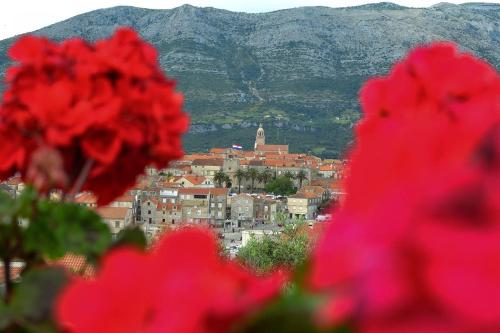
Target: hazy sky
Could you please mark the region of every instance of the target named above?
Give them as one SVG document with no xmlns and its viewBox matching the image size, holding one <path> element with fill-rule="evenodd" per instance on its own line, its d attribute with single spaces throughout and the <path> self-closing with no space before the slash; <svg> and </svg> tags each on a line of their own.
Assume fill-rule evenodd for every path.
<svg viewBox="0 0 500 333">
<path fill-rule="evenodd" d="M 0 40 L 21 33 L 31 31 L 85 12 L 101 8 L 123 5 L 128 5 L 149 8 L 173 8 L 188 3 L 195 6 L 221 8 L 234 11 L 255 12 L 262 12 L 302 6 L 319 6 L 342 7 L 380 1 L 346 0 L 248 0 L 244 1 L 226 0 L 193 0 L 189 1 L 175 0 L 7 0 L 0 0 Z M 433 0 L 398 0 L 393 2 L 406 6 L 417 7 L 426 7 L 441 2 Z M 484 0 L 480 1 L 468 0 L 457 1 L 450 0 L 446 2 L 458 3 L 465 2 L 500 2 Z"/>
</svg>

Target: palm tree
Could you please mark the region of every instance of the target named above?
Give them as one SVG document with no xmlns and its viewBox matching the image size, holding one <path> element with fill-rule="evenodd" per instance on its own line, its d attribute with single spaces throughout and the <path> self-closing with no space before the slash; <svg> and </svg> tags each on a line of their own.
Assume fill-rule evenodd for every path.
<svg viewBox="0 0 500 333">
<path fill-rule="evenodd" d="M 222 169 L 220 169 L 214 174 L 213 181 L 217 183 L 218 187 L 222 187 L 222 185 L 226 180 L 228 176 L 224 173 Z"/>
<path fill-rule="evenodd" d="M 297 173 L 297 174 L 295 178 L 299 181 L 299 188 L 301 188 L 304 180 L 308 180 L 306 172 L 302 169 Z"/>
<path fill-rule="evenodd" d="M 227 175 L 225 175 L 224 184 L 225 182 L 225 187 L 227 188 L 231 188 L 232 184 L 231 183 L 231 178 Z"/>
<path fill-rule="evenodd" d="M 260 174 L 259 172 L 258 179 L 258 181 L 264 184 L 265 186 L 273 177 L 273 176 L 270 170 L 266 169 L 267 170 L 263 170 Z"/>
<path fill-rule="evenodd" d="M 256 180 L 258 176 L 258 172 L 256 169 L 252 168 L 250 168 L 246 173 L 245 177 L 248 181 L 249 178 L 251 181 L 251 192 L 255 191 L 254 190 L 254 188 L 255 180 Z"/>
<path fill-rule="evenodd" d="M 287 170 L 283 175 L 285 177 L 292 180 L 296 178 L 295 177 L 293 173 L 291 171 Z"/>
<path fill-rule="evenodd" d="M 240 169 L 238 169 L 235 173 L 235 177 L 238 181 L 238 193 L 242 192 L 241 191 L 241 180 L 246 177 L 246 174 L 244 170 Z"/>
</svg>

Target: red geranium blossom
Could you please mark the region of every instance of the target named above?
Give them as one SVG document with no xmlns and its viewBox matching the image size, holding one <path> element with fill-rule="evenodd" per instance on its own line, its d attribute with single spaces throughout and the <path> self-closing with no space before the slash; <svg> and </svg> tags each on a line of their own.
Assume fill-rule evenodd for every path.
<svg viewBox="0 0 500 333">
<path fill-rule="evenodd" d="M 80 173 L 88 171 L 88 177 L 81 190 L 94 191 L 100 204 L 108 203 L 134 183 L 137 176 L 149 164 L 164 168 L 170 160 L 182 157 L 181 136 L 187 129 L 188 119 L 182 111 L 182 96 L 174 91 L 174 83 L 163 74 L 159 66 L 155 49 L 130 29 L 119 29 L 111 38 L 91 44 L 79 39 L 73 39 L 57 44 L 45 38 L 30 36 L 21 37 L 10 49 L 9 54 L 18 64 L 9 69 L 7 75 L 8 88 L 5 93 L 0 113 L 0 179 L 4 179 L 17 171 L 25 178 L 35 150 L 46 147 L 58 150 L 63 158 L 64 166 L 69 181 L 67 191 L 76 183 Z"/>
<path fill-rule="evenodd" d="M 357 141 L 351 156 L 349 176 L 346 182 L 347 198 L 314 252 L 311 282 L 313 288 L 332 291 L 332 298 L 318 314 L 323 325 L 353 320 L 358 331 L 367 332 L 491 332 L 500 330 L 500 202 L 500 134 L 500 78 L 492 67 L 468 54 L 460 53 L 451 44 L 438 44 L 416 49 L 403 61 L 395 66 L 389 76 L 369 81 L 361 92 L 361 100 L 365 116 L 356 129 Z"/>
<path fill-rule="evenodd" d="M 188 228 L 167 234 L 150 254 L 144 255 L 128 249 L 118 250 L 111 254 L 105 259 L 100 275 L 93 281 L 76 280 L 62 293 L 57 308 L 57 318 L 62 328 L 72 333 L 87 332 L 119 333 L 132 332 L 214 332 L 229 332 L 238 320 L 254 311 L 267 302 L 280 291 L 284 281 L 284 275 L 279 272 L 268 277 L 256 277 L 235 263 L 219 257 L 215 238 L 205 230 Z"/>
</svg>

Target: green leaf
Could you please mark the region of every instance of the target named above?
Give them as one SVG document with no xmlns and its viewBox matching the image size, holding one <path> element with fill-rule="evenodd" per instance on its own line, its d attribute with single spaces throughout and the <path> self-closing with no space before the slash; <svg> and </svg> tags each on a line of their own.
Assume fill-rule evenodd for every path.
<svg viewBox="0 0 500 333">
<path fill-rule="evenodd" d="M 71 203 L 61 203 L 46 201 L 40 201 L 37 208 L 37 212 L 25 233 L 25 246 L 27 251 L 39 251 L 51 259 L 56 259 L 61 257 L 68 252 L 79 255 L 84 255 L 92 262 L 96 261 L 98 257 L 108 249 L 111 243 L 111 234 L 107 225 L 103 223 L 99 215 L 87 208 Z"/>
<path fill-rule="evenodd" d="M 52 322 L 52 314 L 56 299 L 59 294 L 68 281 L 67 276 L 63 268 L 54 267 L 32 270 L 23 275 L 21 282 L 16 285 L 12 299 L 9 305 L 9 311 L 14 321 L 32 332 L 54 332 L 55 328 Z"/>
<path fill-rule="evenodd" d="M 112 247 L 129 246 L 133 246 L 141 250 L 146 250 L 147 240 L 143 230 L 138 227 L 134 228 L 130 228 L 124 229 L 119 232 L 115 241 Z"/>
<path fill-rule="evenodd" d="M 25 218 L 29 218 L 34 214 L 33 210 L 35 203 L 38 199 L 38 194 L 36 190 L 30 186 L 26 186 L 23 191 L 15 201 L 15 209 L 18 216 Z"/>
<path fill-rule="evenodd" d="M 4 300 L 0 300 L 0 331 L 2 331 L 9 325 L 11 321 L 11 317 L 9 309 L 7 307 L 3 301 Z M 2 296 L 1 292 L 0 295 L 1 296 Z"/>
<path fill-rule="evenodd" d="M 9 196 L 10 195 L 3 191 L 0 191 L 0 225 L 3 224 L 10 224 L 15 211 L 14 203 L 14 199 Z"/>
</svg>

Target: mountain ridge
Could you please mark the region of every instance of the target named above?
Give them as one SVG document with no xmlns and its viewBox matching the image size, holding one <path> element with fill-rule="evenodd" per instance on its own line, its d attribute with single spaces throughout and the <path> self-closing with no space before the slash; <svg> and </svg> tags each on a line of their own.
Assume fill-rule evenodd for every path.
<svg viewBox="0 0 500 333">
<path fill-rule="evenodd" d="M 371 76 L 385 74 L 392 64 L 405 55 L 410 48 L 423 43 L 446 40 L 457 41 L 461 48 L 487 60 L 498 70 L 500 66 L 500 4 L 471 3 L 459 5 L 439 4 L 429 8 L 410 8 L 388 3 L 379 3 L 352 7 L 337 8 L 323 7 L 301 7 L 264 13 L 244 13 L 186 5 L 172 9 L 152 9 L 124 6 L 113 7 L 84 13 L 33 32 L 58 40 L 74 36 L 94 40 L 108 36 L 119 26 L 131 26 L 159 50 L 159 61 L 167 74 L 178 81 L 180 91 L 185 92 L 186 108 L 191 114 L 193 125 L 185 140 L 187 151 L 204 150 L 213 146 L 229 146 L 233 143 L 240 143 L 250 149 L 259 122 L 264 121 L 268 140 L 277 143 L 289 143 L 292 151 L 310 152 L 326 157 L 339 157 L 352 138 L 352 126 L 359 117 L 358 91 L 362 83 Z M 0 41 L 0 73 L 4 71 L 9 62 L 5 55 L 9 46 L 16 38 Z"/>
</svg>

